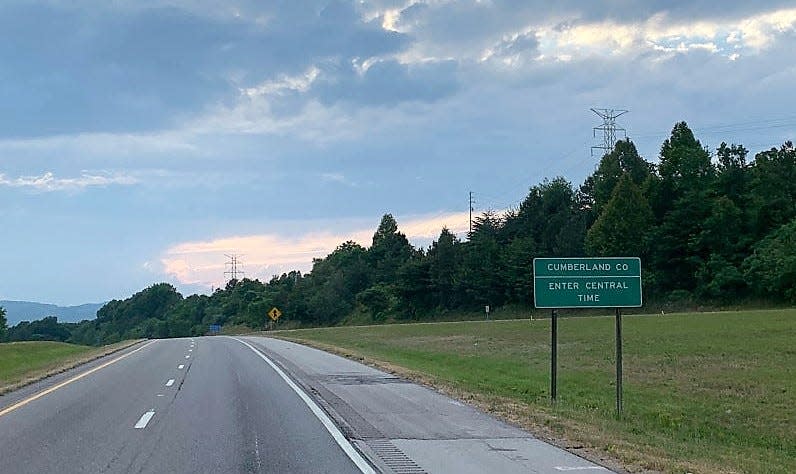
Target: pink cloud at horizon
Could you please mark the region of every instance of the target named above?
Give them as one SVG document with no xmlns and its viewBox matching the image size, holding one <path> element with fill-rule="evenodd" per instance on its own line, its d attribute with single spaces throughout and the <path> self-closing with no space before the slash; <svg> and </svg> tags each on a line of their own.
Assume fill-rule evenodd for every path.
<svg viewBox="0 0 796 474">
<path fill-rule="evenodd" d="M 325 257 L 341 244 L 350 240 L 369 247 L 375 229 L 353 229 L 347 232 L 308 232 L 297 237 L 289 237 L 274 233 L 225 237 L 211 240 L 182 242 L 167 249 L 160 259 L 164 273 L 173 278 L 180 284 L 201 286 L 209 289 L 223 285 L 227 259 L 226 254 L 240 255 L 240 267 L 248 278 L 267 280 L 274 276 L 294 270 L 305 272 L 311 271 L 313 259 Z M 398 219 L 399 230 L 416 246 L 425 246 L 438 236 L 444 226 L 457 235 L 463 236 L 469 229 L 469 213 L 459 212 L 413 217 L 404 220 Z"/>
</svg>

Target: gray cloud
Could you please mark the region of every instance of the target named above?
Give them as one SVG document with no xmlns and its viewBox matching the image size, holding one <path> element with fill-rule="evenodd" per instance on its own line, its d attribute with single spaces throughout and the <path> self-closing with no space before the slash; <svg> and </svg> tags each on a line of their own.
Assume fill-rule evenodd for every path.
<svg viewBox="0 0 796 474">
<path fill-rule="evenodd" d="M 393 105 L 401 102 L 414 101 L 432 102 L 451 95 L 458 87 L 456 75 L 457 69 L 457 61 L 444 61 L 421 63 L 409 65 L 393 60 L 383 60 L 374 62 L 361 76 L 351 67 L 337 69 L 332 74 L 328 74 L 313 87 L 311 93 L 319 98 L 322 103 L 331 105 L 339 102 L 373 106 L 384 105 Z"/>
<path fill-rule="evenodd" d="M 242 87 L 250 87 L 269 77 L 301 71 L 311 64 L 329 59 L 346 60 L 357 57 L 365 58 L 397 51 L 406 39 L 402 35 L 384 30 L 376 23 L 363 23 L 355 9 L 347 2 L 325 2 L 321 9 L 299 8 L 292 2 L 284 2 L 290 9 L 260 12 L 264 26 L 251 19 L 233 16 L 213 17 L 171 7 L 140 9 L 114 9 L 106 4 L 92 9 L 78 9 L 56 4 L 14 4 L 0 12 L 0 73 L 5 79 L 0 86 L 0 100 L 6 109 L 0 117 L 0 136 L 18 137 L 89 132 L 135 132 L 167 128 L 217 103 L 233 103 Z"/>
</svg>

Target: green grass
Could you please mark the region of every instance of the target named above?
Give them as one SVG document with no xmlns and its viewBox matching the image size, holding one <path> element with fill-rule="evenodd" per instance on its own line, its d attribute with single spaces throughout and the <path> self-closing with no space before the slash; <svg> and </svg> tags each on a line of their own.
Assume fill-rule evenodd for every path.
<svg viewBox="0 0 796 474">
<path fill-rule="evenodd" d="M 549 320 L 530 320 L 391 325 L 353 328 L 343 327 L 278 332 L 282 336 L 342 348 L 352 354 L 402 367 L 457 395 L 473 400 L 491 411 L 543 433 L 568 440 L 573 445 L 583 444 L 619 460 L 631 470 L 651 469 L 672 472 L 796 472 L 796 309 L 781 310 L 630 316 L 624 316 L 624 418 L 618 421 L 614 415 L 614 321 L 612 317 L 566 318 L 559 321 L 559 370 L 558 403 L 553 407 L 549 401 Z"/>
<path fill-rule="evenodd" d="M 104 347 L 91 347 L 57 342 L 44 341 L 40 342 L 24 342 L 0 343 L 0 394 L 27 381 L 38 379 L 48 374 L 80 363 L 108 353 L 130 344 L 126 342 Z"/>
</svg>

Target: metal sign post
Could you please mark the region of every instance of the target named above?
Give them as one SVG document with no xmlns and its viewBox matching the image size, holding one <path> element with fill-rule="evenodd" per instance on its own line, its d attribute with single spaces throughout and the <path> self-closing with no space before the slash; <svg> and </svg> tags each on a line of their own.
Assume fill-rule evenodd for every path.
<svg viewBox="0 0 796 474">
<path fill-rule="evenodd" d="M 623 410 L 622 397 L 622 336 L 621 307 L 642 307 L 641 263 L 638 257 L 599 257 L 597 258 L 535 258 L 533 262 L 534 278 L 534 304 L 536 308 L 551 308 L 551 398 L 555 402 L 557 393 L 556 385 L 557 371 L 557 308 L 616 308 L 616 415 L 620 418 Z"/>
<path fill-rule="evenodd" d="M 623 408 L 622 403 L 622 378 L 623 380 L 622 371 L 622 331 L 621 312 L 620 308 L 616 308 L 615 329 L 616 333 L 616 414 L 618 418 L 621 417 Z"/>
<path fill-rule="evenodd" d="M 557 310 L 552 308 L 551 313 L 551 379 L 550 386 L 551 400 L 555 403 L 557 394 L 557 338 L 558 340 L 557 331 Z"/>
</svg>

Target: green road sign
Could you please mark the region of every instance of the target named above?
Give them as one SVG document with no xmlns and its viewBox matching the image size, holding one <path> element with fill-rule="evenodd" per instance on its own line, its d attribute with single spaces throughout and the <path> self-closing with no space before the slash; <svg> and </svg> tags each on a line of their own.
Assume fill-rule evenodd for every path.
<svg viewBox="0 0 796 474">
<path fill-rule="evenodd" d="M 641 268 L 640 259 L 635 257 L 602 257 L 600 258 L 534 258 L 534 300 L 536 308 L 582 308 L 586 307 L 599 308 L 642 307 Z"/>
</svg>

